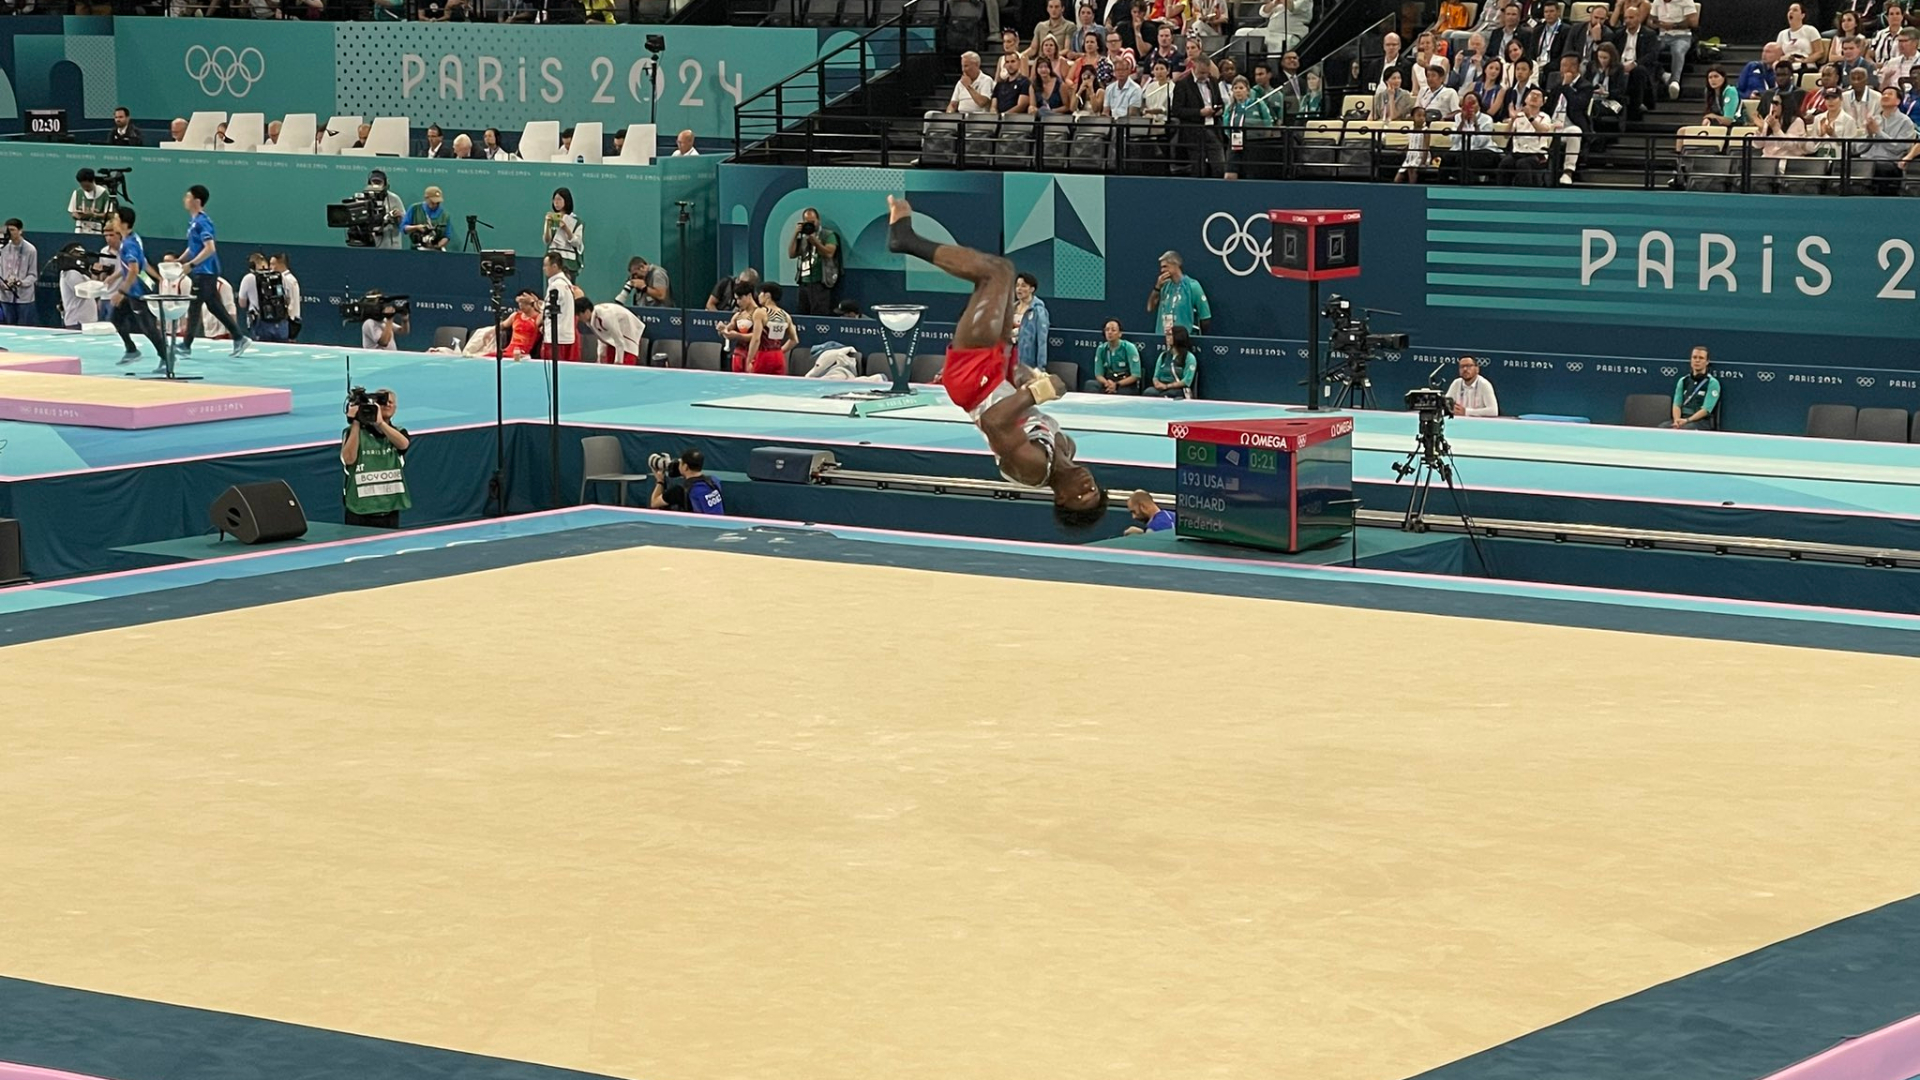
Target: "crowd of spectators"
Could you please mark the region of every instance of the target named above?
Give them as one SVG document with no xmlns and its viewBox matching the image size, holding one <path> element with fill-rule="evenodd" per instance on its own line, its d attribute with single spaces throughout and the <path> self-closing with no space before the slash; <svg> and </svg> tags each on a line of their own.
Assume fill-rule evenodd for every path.
<svg viewBox="0 0 1920 1080">
<path fill-rule="evenodd" d="M 264 20 L 364 20 L 579 24 L 651 21 L 623 0 L 69 0 L 0 0 L 0 15 L 134 15 L 180 17 L 207 17 Z"/>
</svg>

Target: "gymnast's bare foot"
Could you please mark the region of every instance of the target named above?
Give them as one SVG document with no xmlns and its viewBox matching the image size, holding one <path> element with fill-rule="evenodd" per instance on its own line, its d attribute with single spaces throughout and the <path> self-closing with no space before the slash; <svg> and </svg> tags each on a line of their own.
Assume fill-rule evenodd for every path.
<svg viewBox="0 0 1920 1080">
<path fill-rule="evenodd" d="M 903 197 L 896 197 L 888 194 L 889 218 L 890 223 L 902 220 L 910 216 L 912 212 L 910 205 Z"/>
</svg>

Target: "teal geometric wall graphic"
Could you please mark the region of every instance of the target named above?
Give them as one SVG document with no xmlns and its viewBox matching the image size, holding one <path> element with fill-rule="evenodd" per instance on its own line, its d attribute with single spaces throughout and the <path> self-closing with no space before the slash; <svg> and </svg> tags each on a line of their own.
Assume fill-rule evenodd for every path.
<svg viewBox="0 0 1920 1080">
<path fill-rule="evenodd" d="M 117 104 L 117 65 L 114 38 L 106 35 L 69 35 L 64 39 L 66 59 L 76 64 L 83 73 L 84 108 L 87 117 L 97 119 L 109 118 Z"/>
<path fill-rule="evenodd" d="M 1053 274 L 1052 295 L 1062 299 L 1091 300 L 1105 300 L 1106 284 L 1106 263 L 1103 257 L 1060 240 L 1054 240 L 1053 245 Z"/>
</svg>

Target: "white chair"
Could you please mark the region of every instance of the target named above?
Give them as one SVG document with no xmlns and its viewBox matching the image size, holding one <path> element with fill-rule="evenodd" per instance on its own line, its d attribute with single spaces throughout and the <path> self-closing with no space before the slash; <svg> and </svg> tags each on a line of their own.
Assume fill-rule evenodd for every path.
<svg viewBox="0 0 1920 1080">
<path fill-rule="evenodd" d="M 627 129 L 625 139 L 620 152 L 616 157 L 609 159 L 610 163 L 633 166 L 648 166 L 654 161 L 657 145 L 657 130 L 655 124 L 630 124 Z"/>
<path fill-rule="evenodd" d="M 232 115 L 228 123 L 227 138 L 231 141 L 221 149 L 242 152 L 253 152 L 258 150 L 265 137 L 265 118 L 263 113 L 237 113 Z"/>
<path fill-rule="evenodd" d="M 313 114 L 289 114 L 282 120 L 282 128 L 279 140 L 272 145 L 263 145 L 259 148 L 262 153 L 295 154 L 314 154 L 315 137 L 317 133 L 317 116 Z"/>
<path fill-rule="evenodd" d="M 557 163 L 572 163 L 577 157 L 587 164 L 602 164 L 603 124 L 599 122 L 586 122 L 575 126 L 570 150 L 563 153 L 558 152 L 550 159 Z"/>
<path fill-rule="evenodd" d="M 534 121 L 527 124 L 523 130 L 516 155 L 523 161 L 534 162 L 551 162 L 558 152 L 560 125 L 558 121 Z"/>
<path fill-rule="evenodd" d="M 177 142 L 171 141 L 160 142 L 159 147 L 169 149 L 191 149 L 204 150 L 214 148 L 218 125 L 227 121 L 226 112 L 195 112 L 190 117 L 183 138 Z"/>
<path fill-rule="evenodd" d="M 363 120 L 359 115 L 341 115 L 330 118 L 325 129 L 325 134 L 319 144 L 319 153 L 329 155 L 340 154 L 351 147 L 358 137 L 357 132 Z"/>
<path fill-rule="evenodd" d="M 405 117 L 380 117 L 373 120 L 366 145 L 360 148 L 348 147 L 340 152 L 346 156 L 380 156 L 403 157 L 408 155 L 410 135 L 409 119 Z"/>
</svg>

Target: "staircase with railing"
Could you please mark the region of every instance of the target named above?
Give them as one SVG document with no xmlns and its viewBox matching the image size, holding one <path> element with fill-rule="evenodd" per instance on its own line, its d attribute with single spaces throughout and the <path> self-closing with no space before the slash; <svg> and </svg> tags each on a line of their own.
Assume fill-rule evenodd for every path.
<svg viewBox="0 0 1920 1080">
<path fill-rule="evenodd" d="M 911 106 L 938 79 L 940 26 L 927 24 L 919 9 L 938 11 L 942 0 L 910 0 L 887 20 L 820 56 L 817 60 L 745 100 L 735 110 L 734 153 L 736 160 L 775 164 L 791 156 L 808 156 L 808 147 L 795 140 L 802 127 L 811 147 L 835 135 L 837 117 L 899 117 L 902 138 L 917 139 L 919 121 Z M 858 130 L 871 133 L 872 123 L 863 120 Z"/>
</svg>

